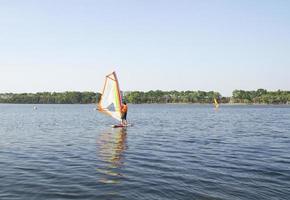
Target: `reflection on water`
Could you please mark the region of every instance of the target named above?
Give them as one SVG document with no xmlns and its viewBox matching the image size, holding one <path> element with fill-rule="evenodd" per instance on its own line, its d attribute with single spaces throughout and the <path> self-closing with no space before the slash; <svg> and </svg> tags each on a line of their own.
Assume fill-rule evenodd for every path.
<svg viewBox="0 0 290 200">
<path fill-rule="evenodd" d="M 112 129 L 99 135 L 99 137 L 97 140 L 97 158 L 100 159 L 100 163 L 101 163 L 97 168 L 97 172 L 99 172 L 102 176 L 102 177 L 99 182 L 106 183 L 112 183 L 112 184 L 121 182 L 120 181 L 120 177 L 124 176 L 124 175 L 120 173 L 120 170 L 124 164 L 123 161 L 123 154 L 127 147 L 126 144 L 126 139 L 127 133 L 125 128 L 119 128 L 115 129 Z"/>
</svg>

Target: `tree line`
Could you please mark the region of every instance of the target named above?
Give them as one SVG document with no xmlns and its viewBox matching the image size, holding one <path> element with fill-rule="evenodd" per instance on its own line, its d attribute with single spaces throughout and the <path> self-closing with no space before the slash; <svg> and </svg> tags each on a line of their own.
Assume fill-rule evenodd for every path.
<svg viewBox="0 0 290 200">
<path fill-rule="evenodd" d="M 290 91 L 283 91 L 279 90 L 275 91 L 268 91 L 264 89 L 259 89 L 255 91 L 254 91 L 234 90 L 232 95 L 231 102 L 232 103 L 240 103 L 253 104 L 251 103 L 258 104 L 290 104 Z"/>
<path fill-rule="evenodd" d="M 141 103 L 212 103 L 214 98 L 218 99 L 222 102 L 225 103 L 229 100 L 225 97 L 222 97 L 220 93 L 218 92 L 211 91 L 207 92 L 203 91 L 164 91 L 158 90 L 154 91 L 144 92 L 136 91 L 124 93 L 124 98 L 126 102 L 138 104 Z"/>
<path fill-rule="evenodd" d="M 229 103 L 236 104 L 234 103 L 251 104 L 290 104 L 290 91 L 283 91 L 279 90 L 275 91 L 268 91 L 264 89 L 260 89 L 251 91 L 239 90 L 234 90 L 231 97 L 223 97 L 219 92 L 209 91 L 211 92 L 199 91 L 161 91 L 159 90 L 155 91 L 143 92 L 137 91 L 125 93 L 124 97 L 127 102 L 132 103 L 191 103 L 213 103 L 215 97 L 219 103 Z"/>
<path fill-rule="evenodd" d="M 97 99 L 101 96 L 93 92 L 65 92 L 61 93 L 53 92 L 54 93 L 46 92 L 43 92 L 39 93 L 26 93 L 16 94 L 10 93 L 0 94 L 0 103 L 5 103 L 26 104 L 84 104 L 95 103 L 99 100 Z"/>
<path fill-rule="evenodd" d="M 139 91 L 123 92 L 123 100 L 129 103 L 139 104 L 144 103 L 213 103 L 214 98 L 220 103 L 230 103 L 261 104 L 290 104 L 290 91 L 283 91 L 279 90 L 275 91 L 268 91 L 264 89 L 259 89 L 255 91 L 234 90 L 231 97 L 223 97 L 219 92 L 211 91 L 208 92 L 204 91 L 164 91 L 158 90 L 145 92 Z M 30 104 L 85 104 L 96 103 L 100 100 L 101 94 L 93 92 L 64 92 L 60 93 L 54 92 L 42 92 L 40 93 L 24 93 L 16 94 L 10 93 L 0 94 L 0 103 Z"/>
</svg>

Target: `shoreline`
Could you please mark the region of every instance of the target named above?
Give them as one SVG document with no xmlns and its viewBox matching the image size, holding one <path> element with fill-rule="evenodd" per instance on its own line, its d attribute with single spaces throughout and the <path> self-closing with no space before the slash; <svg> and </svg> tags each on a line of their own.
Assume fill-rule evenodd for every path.
<svg viewBox="0 0 290 200">
<path fill-rule="evenodd" d="M 0 105 L 97 105 L 94 103 L 0 103 Z M 223 106 L 262 106 L 268 106 L 266 105 L 276 106 L 283 105 L 290 106 L 290 104 L 289 103 L 283 104 L 274 104 L 256 103 L 221 103 L 218 105 Z M 127 103 L 130 105 L 213 105 L 213 103 Z"/>
<path fill-rule="evenodd" d="M 284 91 L 280 90 L 274 91 L 268 91 L 264 89 L 259 89 L 256 91 L 233 90 L 232 96 L 222 96 L 219 92 L 209 91 L 196 91 L 192 90 L 188 91 L 164 91 L 158 90 L 145 92 L 139 91 L 128 91 L 123 92 L 122 97 L 126 102 L 134 104 L 212 104 L 215 100 L 221 103 L 219 105 L 290 105 L 290 91 Z M 101 93 L 88 91 L 83 92 L 75 91 L 67 91 L 65 92 L 49 92 L 27 93 L 0 93 L 0 103 L 17 104 L 92 104 L 99 102 L 101 98 Z"/>
</svg>

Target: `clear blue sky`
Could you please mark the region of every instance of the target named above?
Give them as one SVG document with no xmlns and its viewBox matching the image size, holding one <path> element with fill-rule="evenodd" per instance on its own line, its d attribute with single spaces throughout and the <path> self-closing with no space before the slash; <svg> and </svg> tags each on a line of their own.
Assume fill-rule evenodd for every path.
<svg viewBox="0 0 290 200">
<path fill-rule="evenodd" d="M 290 1 L 284 0 L 275 1 L 271 0 L 215 0 L 121 0 L 51 0 L 47 1 L 33 0 L 0 0 L 0 92 L 24 92 L 76 90 L 81 91 L 100 91 L 102 87 L 104 76 L 113 70 L 118 72 L 121 89 L 126 90 L 212 90 L 219 91 L 224 95 L 230 95 L 233 89 L 241 89 L 250 90 L 260 88 L 271 90 L 281 89 L 290 91 Z"/>
</svg>

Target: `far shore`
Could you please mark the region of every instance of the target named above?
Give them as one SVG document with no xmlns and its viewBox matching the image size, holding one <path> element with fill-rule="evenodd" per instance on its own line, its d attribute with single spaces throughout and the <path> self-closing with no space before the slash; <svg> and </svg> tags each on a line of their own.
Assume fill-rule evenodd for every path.
<svg viewBox="0 0 290 200">
<path fill-rule="evenodd" d="M 259 89 L 255 91 L 234 90 L 231 96 L 222 96 L 219 92 L 209 91 L 164 91 L 158 90 L 145 92 L 141 91 L 122 92 L 121 96 L 125 102 L 135 104 L 186 104 L 211 104 L 215 101 L 221 105 L 290 105 L 290 91 L 284 91 L 280 90 L 274 91 L 268 91 L 264 89 Z M 94 104 L 100 101 L 102 93 L 90 92 L 66 91 L 68 92 L 50 92 L 28 93 L 0 93 L 0 103 L 25 104 Z"/>
<path fill-rule="evenodd" d="M 85 104 L 79 103 L 0 103 L 0 105 L 97 105 L 94 103 L 83 103 Z M 286 105 L 290 106 L 290 104 L 289 103 L 283 104 L 274 104 L 256 103 L 220 103 L 219 106 L 255 106 L 253 105 L 261 106 L 265 106 L 269 105 L 273 106 Z M 181 103 L 127 103 L 130 105 L 214 105 L 211 103 L 185 103 L 179 102 Z"/>
</svg>

